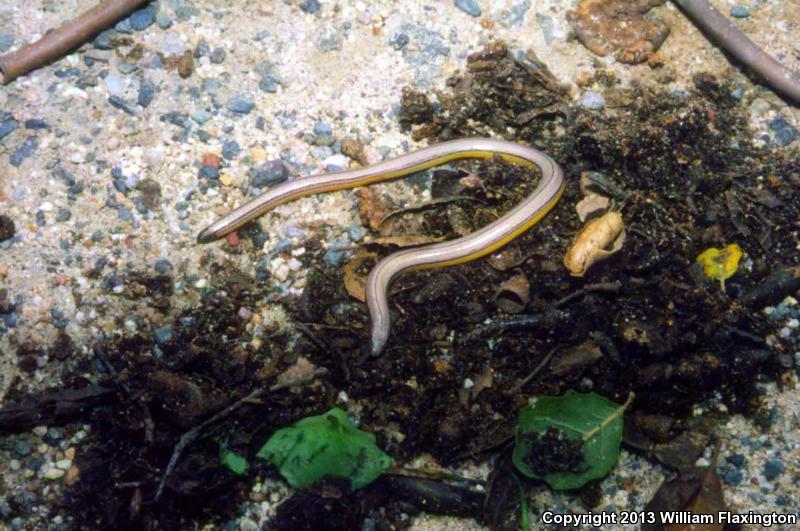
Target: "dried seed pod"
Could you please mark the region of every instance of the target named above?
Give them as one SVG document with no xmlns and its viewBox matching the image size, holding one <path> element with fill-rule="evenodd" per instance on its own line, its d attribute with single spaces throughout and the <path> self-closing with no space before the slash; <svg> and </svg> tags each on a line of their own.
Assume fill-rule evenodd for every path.
<svg viewBox="0 0 800 531">
<path fill-rule="evenodd" d="M 564 259 L 564 264 L 573 276 L 579 277 L 583 276 L 592 264 L 605 259 L 619 251 L 623 245 L 625 234 L 622 218 L 618 212 L 609 212 L 588 222 L 575 238 Z"/>
<path fill-rule="evenodd" d="M 521 274 L 517 274 L 501 284 L 497 290 L 494 297 L 494 301 L 497 307 L 506 312 L 513 314 L 522 312 L 525 308 L 530 300 L 530 285 L 525 275 Z"/>
</svg>

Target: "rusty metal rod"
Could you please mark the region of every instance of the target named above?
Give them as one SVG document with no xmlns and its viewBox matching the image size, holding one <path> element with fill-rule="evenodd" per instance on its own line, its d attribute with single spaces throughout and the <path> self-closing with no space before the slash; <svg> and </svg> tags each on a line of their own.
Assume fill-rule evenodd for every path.
<svg viewBox="0 0 800 531">
<path fill-rule="evenodd" d="M 699 28 L 717 44 L 723 48 L 739 61 L 763 79 L 767 85 L 796 104 L 800 104 L 800 80 L 796 77 L 786 68 L 757 45 L 706 0 L 673 0 Z"/>
<path fill-rule="evenodd" d="M 88 10 L 76 18 L 66 23 L 57 29 L 47 33 L 40 39 L 13 52 L 0 56 L 0 85 L 5 85 L 18 77 L 38 68 L 64 55 L 82 44 L 101 31 L 113 25 L 130 14 L 141 6 L 152 0 L 106 0 Z"/>
</svg>

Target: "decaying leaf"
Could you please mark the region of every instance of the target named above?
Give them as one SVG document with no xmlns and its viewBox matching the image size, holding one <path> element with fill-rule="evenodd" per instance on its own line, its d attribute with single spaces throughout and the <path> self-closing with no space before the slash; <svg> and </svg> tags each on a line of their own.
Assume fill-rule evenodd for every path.
<svg viewBox="0 0 800 531">
<path fill-rule="evenodd" d="M 718 454 L 718 448 L 714 454 L 708 467 L 698 467 L 682 472 L 663 483 L 652 499 L 645 507 L 646 512 L 653 512 L 658 515 L 675 514 L 686 511 L 692 515 L 717 515 L 728 510 L 724 498 L 723 488 L 720 480 L 715 471 Z M 654 524 L 643 525 L 643 531 L 665 530 L 670 531 L 722 531 L 724 526 L 715 519 L 715 523 L 672 523 L 663 520 Z M 682 519 L 691 521 L 691 516 L 683 512 Z"/>
<path fill-rule="evenodd" d="M 588 222 L 575 238 L 564 259 L 564 264 L 572 276 L 580 277 L 584 275 L 591 265 L 607 258 L 621 250 L 625 236 L 625 231 L 621 215 L 617 212 L 609 212 Z"/>
<path fill-rule="evenodd" d="M 734 275 L 738 269 L 742 254 L 742 250 L 736 243 L 732 243 L 721 249 L 712 247 L 702 252 L 697 258 L 697 262 L 701 264 L 705 275 L 711 279 L 719 280 L 723 289 L 725 280 Z"/>
<path fill-rule="evenodd" d="M 558 355 L 549 365 L 549 372 L 553 375 L 559 376 L 578 371 L 582 371 L 594 363 L 602 357 L 602 352 L 597 344 L 593 340 L 588 340 L 574 347 L 573 347 Z"/>
<path fill-rule="evenodd" d="M 373 264 L 377 258 L 378 254 L 361 248 L 354 254 L 352 259 L 344 267 L 344 283 L 347 293 L 352 297 L 362 302 L 366 302 L 366 282 L 369 272 L 369 268 L 364 264 Z"/>
<path fill-rule="evenodd" d="M 278 430 L 258 452 L 257 457 L 268 460 L 276 466 L 292 487 L 298 488 L 310 485 L 326 476 L 349 478 L 353 489 L 358 489 L 367 485 L 373 481 L 387 468 L 391 465 L 391 458 L 375 445 L 375 435 L 358 430 L 344 411 L 338 408 L 334 408 L 323 415 L 308 417 L 299 421 L 292 426 Z"/>
<path fill-rule="evenodd" d="M 618 458 L 622 436 L 623 412 L 632 400 L 632 395 L 622 407 L 594 393 L 585 394 L 571 391 L 562 397 L 545 396 L 537 398 L 535 402 L 520 412 L 513 459 L 518 470 L 528 477 L 542 479 L 552 488 L 560 490 L 579 488 L 591 480 L 604 477 L 613 467 Z"/>
<path fill-rule="evenodd" d="M 219 454 L 220 462 L 237 475 L 242 476 L 246 475 L 248 468 L 248 464 L 245 458 L 238 454 L 228 449 L 226 444 L 220 442 L 220 452 Z"/>
<path fill-rule="evenodd" d="M 310 362 L 307 358 L 300 356 L 294 364 L 288 368 L 277 377 L 277 384 L 283 384 L 290 382 L 306 381 L 314 374 L 317 369 L 315 365 Z"/>
</svg>

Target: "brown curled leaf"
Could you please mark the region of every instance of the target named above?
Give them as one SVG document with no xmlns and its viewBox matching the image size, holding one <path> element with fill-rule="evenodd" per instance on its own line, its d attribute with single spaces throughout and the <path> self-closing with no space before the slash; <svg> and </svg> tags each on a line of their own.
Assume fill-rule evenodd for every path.
<svg viewBox="0 0 800 531">
<path fill-rule="evenodd" d="M 572 276 L 581 277 L 595 263 L 611 256 L 621 249 L 624 241 L 625 233 L 621 215 L 617 212 L 609 212 L 588 222 L 575 238 L 564 259 L 564 264 Z"/>
<path fill-rule="evenodd" d="M 361 248 L 354 254 L 353 259 L 344 266 L 344 283 L 347 293 L 352 297 L 361 302 L 366 302 L 366 281 L 371 267 L 377 259 L 378 253 Z"/>
<path fill-rule="evenodd" d="M 371 229 L 376 231 L 380 228 L 381 222 L 388 214 L 389 210 L 374 191 L 368 188 L 359 188 L 354 192 L 359 199 L 359 210 L 362 223 Z"/>
<path fill-rule="evenodd" d="M 514 314 L 522 312 L 525 308 L 530 300 L 530 285 L 528 280 L 524 274 L 517 274 L 504 282 L 500 285 L 495 294 L 494 299 L 495 305 L 502 310 L 508 313 Z"/>
</svg>

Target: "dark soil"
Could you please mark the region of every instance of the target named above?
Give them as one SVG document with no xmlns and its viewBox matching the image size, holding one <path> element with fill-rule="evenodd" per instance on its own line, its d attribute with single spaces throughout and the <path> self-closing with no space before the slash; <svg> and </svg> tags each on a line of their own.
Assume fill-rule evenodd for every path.
<svg viewBox="0 0 800 531">
<path fill-rule="evenodd" d="M 671 419 L 664 439 L 675 437 L 692 406 L 718 393 L 732 410 L 753 413 L 760 407 L 755 383 L 795 368 L 780 342 L 768 348 L 765 338 L 776 331 L 758 310 L 742 301 L 773 272 L 798 263 L 800 160 L 795 154 L 754 148 L 746 122 L 746 103 L 731 97 L 730 86 L 702 75 L 689 95 L 670 94 L 657 89 L 609 87 L 605 99 L 616 104 L 599 113 L 576 107 L 536 58 L 514 59 L 499 43 L 469 59 L 468 72 L 451 80 L 447 92 L 435 96 L 406 90 L 400 122 L 416 137 L 433 141 L 492 134 L 538 146 L 556 159 L 566 171 L 567 191 L 543 222 L 508 246 L 519 259 L 507 269 L 487 260 L 403 277 L 392 287 L 393 329 L 388 349 L 378 358 L 364 356 L 369 333 L 366 307 L 347 298 L 340 269 L 323 268 L 319 245 L 302 299 L 287 304 L 301 327 L 281 335 L 267 335 L 257 348 L 237 312 L 240 307 L 256 308 L 275 295 L 270 281 L 258 281 L 211 258 L 208 265 L 220 280 L 196 308 L 175 318 L 175 334 L 167 345 L 155 346 L 150 335 L 95 346 L 96 358 L 78 371 L 115 390 L 112 397 L 75 416 L 93 425 L 89 440 L 77 453 L 81 477 L 65 502 L 81 528 L 191 529 L 195 522 L 221 524 L 237 516 L 237 506 L 248 499 L 254 476 L 280 477 L 251 458 L 273 431 L 303 417 L 328 411 L 342 390 L 359 406 L 361 428 L 377 434 L 379 445 L 399 463 L 427 452 L 445 466 L 486 459 L 505 447 L 513 434 L 519 409 L 534 395 L 591 390 L 622 404 L 631 391 L 637 396 L 629 411 Z M 432 173 L 433 199 L 469 194 L 480 201 L 443 202 L 441 207 L 406 214 L 429 235 L 452 237 L 492 220 L 534 189 L 536 173 L 496 160 Z M 417 496 L 402 496 L 403 488 L 384 480 L 351 495 L 341 485 L 300 493 L 280 508 L 275 528 L 355 529 L 367 518 L 380 529 L 407 526 L 401 514 L 420 506 Z M 621 211 L 628 235 L 621 253 L 591 268 L 585 278 L 571 278 L 560 261 L 581 225 L 575 211 L 583 171 L 600 172 Z M 302 355 L 329 375 L 241 407 L 185 451 L 157 504 L 152 500 L 180 434 L 253 390 L 269 385 Z M 695 260 L 704 249 L 737 242 L 746 253 L 742 267 L 724 285 L 705 279 Z M 531 300 L 521 315 L 505 315 L 493 302 L 499 284 L 516 274 L 524 274 L 531 286 Z M 253 463 L 249 477 L 239 479 L 218 463 L 219 441 L 224 440 Z M 137 279 L 170 307 L 164 279 Z M 485 187 L 465 187 L 458 181 L 470 170 Z M 548 354 L 558 370 L 536 369 Z M 88 383 L 75 376 L 72 388 Z M 464 389 L 468 377 L 477 387 Z"/>
</svg>

